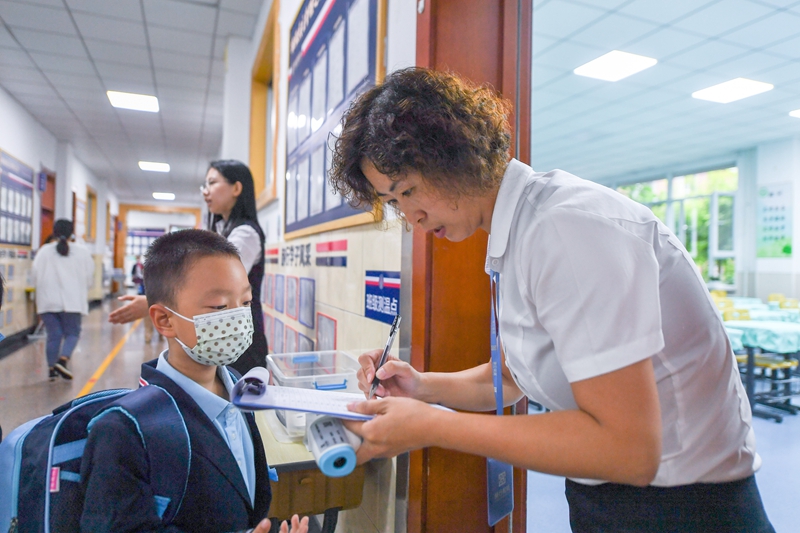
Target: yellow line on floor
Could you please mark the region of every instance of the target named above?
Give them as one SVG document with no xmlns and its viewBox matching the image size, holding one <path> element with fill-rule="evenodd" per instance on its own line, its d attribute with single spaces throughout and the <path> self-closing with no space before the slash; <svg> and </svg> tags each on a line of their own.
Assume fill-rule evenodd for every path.
<svg viewBox="0 0 800 533">
<path fill-rule="evenodd" d="M 92 376 L 87 382 L 78 394 L 77 397 L 83 396 L 89 393 L 110 364 L 128 340 L 131 335 L 141 322 L 141 319 L 135 321 L 132 326 L 128 331 L 107 356 Z"/>
</svg>

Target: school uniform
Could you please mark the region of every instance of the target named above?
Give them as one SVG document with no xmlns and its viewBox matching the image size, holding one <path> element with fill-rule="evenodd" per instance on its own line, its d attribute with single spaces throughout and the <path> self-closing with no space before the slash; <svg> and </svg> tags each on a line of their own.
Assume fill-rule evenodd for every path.
<svg viewBox="0 0 800 533">
<path fill-rule="evenodd" d="M 159 359 L 142 365 L 142 383 L 162 387 L 173 396 L 184 418 L 189 437 L 191 450 L 189 476 L 184 499 L 175 518 L 165 529 L 156 511 L 153 492 L 148 484 L 148 464 L 145 451 L 134 423 L 121 413 L 112 412 L 99 419 L 90 430 L 80 476 L 86 483 L 85 503 L 80 531 L 95 533 L 110 532 L 120 533 L 137 531 L 200 532 L 219 533 L 253 528 L 267 515 L 271 499 L 268 468 L 262 442 L 252 414 L 240 412 L 228 402 L 226 407 L 199 393 L 175 375 L 177 371 L 168 365 L 165 351 Z M 233 383 L 225 367 L 219 367 L 218 374 L 229 391 Z"/>
<path fill-rule="evenodd" d="M 659 514 L 667 507 L 678 508 L 679 520 L 691 516 L 688 492 L 703 505 L 715 499 L 702 497 L 718 489 L 733 490 L 732 499 L 744 492 L 749 494 L 745 508 L 735 508 L 769 529 L 744 529 L 740 531 L 771 531 L 753 477 L 762 462 L 756 451 L 750 407 L 722 321 L 701 276 L 679 239 L 645 207 L 610 189 L 558 170 L 541 174 L 513 159 L 506 170 L 495 204 L 485 269 L 500 273 L 500 331 L 508 369 L 524 394 L 553 411 L 578 409 L 569 384 L 614 371 L 649 358 L 653 364 L 662 417 L 662 459 L 655 479 L 647 490 L 607 483 L 603 480 L 576 479 L 566 482 L 574 531 L 658 531 L 687 530 L 693 520 L 673 522 Z M 642 529 L 625 520 L 643 516 L 652 517 Z M 625 505 L 617 493 L 604 500 L 611 489 L 623 487 Z M 607 529 L 596 529 L 608 517 Z"/>
</svg>

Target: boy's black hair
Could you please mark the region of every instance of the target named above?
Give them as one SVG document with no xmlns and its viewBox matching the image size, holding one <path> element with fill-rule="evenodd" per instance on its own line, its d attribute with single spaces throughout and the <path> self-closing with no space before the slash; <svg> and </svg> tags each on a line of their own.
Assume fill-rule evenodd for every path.
<svg viewBox="0 0 800 533">
<path fill-rule="evenodd" d="M 206 230 L 188 229 L 163 235 L 155 240 L 147 250 L 144 266 L 144 281 L 148 306 L 158 303 L 175 306 L 175 295 L 180 288 L 189 268 L 194 261 L 205 257 L 224 256 L 239 258 L 237 248 L 221 235 Z"/>
</svg>

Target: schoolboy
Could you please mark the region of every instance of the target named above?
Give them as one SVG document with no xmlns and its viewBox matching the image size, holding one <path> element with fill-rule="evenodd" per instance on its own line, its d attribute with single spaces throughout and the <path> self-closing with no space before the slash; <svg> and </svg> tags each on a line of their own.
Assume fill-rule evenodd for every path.
<svg viewBox="0 0 800 533">
<path fill-rule="evenodd" d="M 249 345 L 252 337 L 251 296 L 250 285 L 236 248 L 219 235 L 201 230 L 185 230 L 162 236 L 153 243 L 147 253 L 144 272 L 150 316 L 156 329 L 167 339 L 168 347 L 157 360 L 142 364 L 141 385 L 159 385 L 173 396 L 185 420 L 191 447 L 190 470 L 185 496 L 177 515 L 169 527 L 162 526 L 148 482 L 148 466 L 145 451 L 134 423 L 123 414 L 113 412 L 99 419 L 90 432 L 85 452 L 81 476 L 86 482 L 85 506 L 81 521 L 81 532 L 178 531 L 230 532 L 254 528 L 253 533 L 268 533 L 271 524 L 266 518 L 271 499 L 268 469 L 261 439 L 252 414 L 241 413 L 227 400 L 234 381 L 225 365 L 235 361 Z M 292 533 L 307 532 L 307 517 L 301 522 L 295 515 L 292 520 Z M 284 521 L 280 531 L 288 533 L 288 525 Z"/>
</svg>

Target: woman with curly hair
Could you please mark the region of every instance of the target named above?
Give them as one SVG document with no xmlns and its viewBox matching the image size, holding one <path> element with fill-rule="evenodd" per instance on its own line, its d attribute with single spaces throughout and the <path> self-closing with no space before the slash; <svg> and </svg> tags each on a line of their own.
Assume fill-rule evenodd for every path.
<svg viewBox="0 0 800 533">
<path fill-rule="evenodd" d="M 500 294 L 497 312 L 502 351 L 501 388 L 505 406 L 528 396 L 552 411 L 541 415 L 506 417 L 477 415 L 496 407 L 491 363 L 457 373 L 420 372 L 401 360 L 391 359 L 377 371 L 379 399 L 354 405 L 351 409 L 376 416 L 368 422 L 345 422 L 365 440 L 358 452 L 359 460 L 392 456 L 417 448 L 436 446 L 489 457 L 523 468 L 567 477 L 566 490 L 573 531 L 712 531 L 773 533 L 753 477 L 761 461 L 755 450 L 750 408 L 720 316 L 682 243 L 647 208 L 607 188 L 558 170 L 540 174 L 509 156 L 508 104 L 486 87 L 477 87 L 450 74 L 414 68 L 396 72 L 358 98 L 343 118 L 343 128 L 335 148 L 330 182 L 355 205 L 367 206 L 381 201 L 393 207 L 410 223 L 450 241 L 460 241 L 481 230 L 490 234 L 485 267 Z M 369 392 L 381 350 L 360 356 L 359 387 Z M 424 402 L 444 405 L 463 412 L 436 410 Z"/>
</svg>

